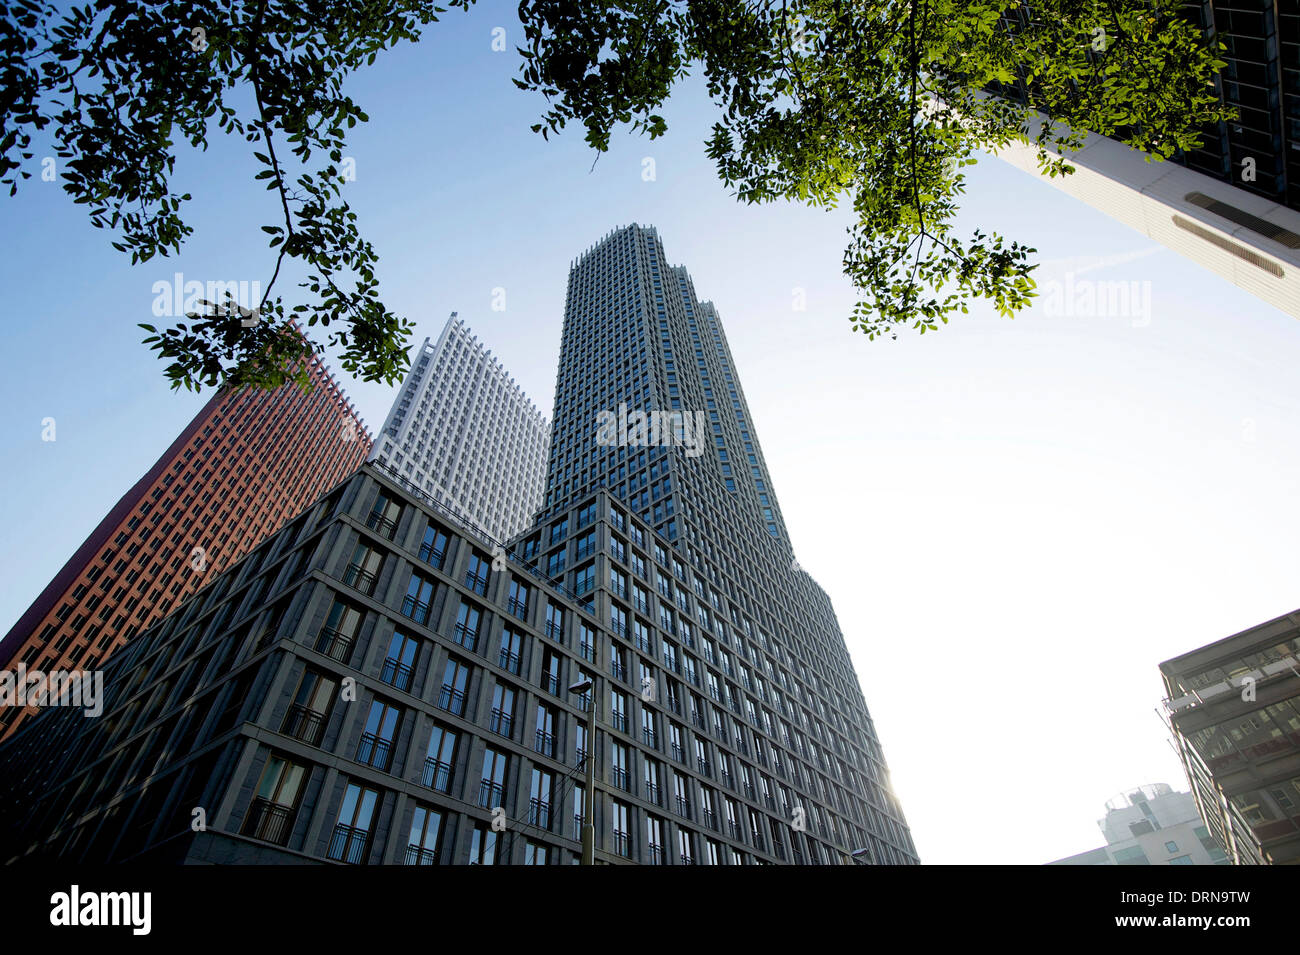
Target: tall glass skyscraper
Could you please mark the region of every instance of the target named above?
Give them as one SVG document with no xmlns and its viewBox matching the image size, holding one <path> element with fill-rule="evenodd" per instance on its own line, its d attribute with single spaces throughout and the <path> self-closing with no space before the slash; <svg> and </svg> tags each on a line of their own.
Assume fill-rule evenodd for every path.
<svg viewBox="0 0 1300 955">
<path fill-rule="evenodd" d="M 532 525 L 508 541 L 491 538 L 387 464 L 368 462 L 272 537 L 142 634 L 104 669 L 101 719 L 84 719 L 85 696 L 40 714 L 0 747 L 0 861 L 279 863 L 309 859 L 348 864 L 567 864 L 579 861 L 586 809 L 591 806 L 596 863 L 690 864 L 916 864 L 917 856 L 829 599 L 796 565 L 717 312 L 696 298 L 686 271 L 668 266 L 655 231 L 634 226 L 613 233 L 574 264 L 570 277 L 545 506 Z M 203 832 L 191 828 L 194 806 L 211 807 Z"/>
<path fill-rule="evenodd" d="M 797 564 L 717 309 L 698 299 L 686 269 L 668 264 L 656 230 L 635 225 L 614 231 L 578 259 L 571 268 L 558 374 L 546 497 L 547 515 L 561 513 L 598 488 L 605 488 L 664 538 L 679 582 L 688 578 L 696 599 L 682 594 L 675 611 L 660 604 L 661 628 L 695 646 L 709 693 L 749 725 L 728 735 L 743 784 L 768 810 L 776 806 L 764 772 L 758 793 L 749 759 L 788 765 L 797 792 L 790 805 L 808 810 L 797 819 L 848 850 L 866 848 L 877 862 L 918 862 L 900 805 L 891 790 L 883 754 L 828 596 Z M 616 568 L 608 582 L 606 618 L 617 635 L 640 609 L 635 583 L 629 600 Z M 775 830 L 793 822 L 776 816 L 751 823 Z M 655 572 L 661 597 L 674 592 L 674 583 Z"/>
</svg>

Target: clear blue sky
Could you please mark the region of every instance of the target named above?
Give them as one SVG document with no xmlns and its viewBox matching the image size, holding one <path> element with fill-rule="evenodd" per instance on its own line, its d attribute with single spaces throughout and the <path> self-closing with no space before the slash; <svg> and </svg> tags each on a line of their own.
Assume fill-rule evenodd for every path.
<svg viewBox="0 0 1300 955">
<path fill-rule="evenodd" d="M 511 86 L 520 31 L 512 8 L 489 6 L 436 23 L 420 44 L 386 56 L 349 86 L 372 120 L 351 136 L 357 174 L 347 193 L 378 253 L 387 304 L 418 322 L 417 343 L 456 309 L 549 414 L 570 260 L 614 227 L 634 221 L 658 225 L 670 260 L 688 266 L 700 296 L 718 304 L 800 562 L 832 596 L 923 860 L 930 863 L 1041 862 L 1095 846 L 1105 799 L 1127 786 L 1155 780 L 1186 788 L 1158 718 L 1158 661 L 1296 608 L 1299 450 L 1300 324 L 1076 201 L 992 158 L 973 168 L 960 227 L 1000 231 L 1039 249 L 1042 281 L 1074 271 L 1093 280 L 1150 282 L 1151 319 L 1051 315 L 1041 303 L 1011 322 L 981 306 L 936 334 L 872 342 L 848 329 L 853 290 L 839 272 L 847 215 L 792 206 L 740 207 L 717 181 L 701 146 L 714 113 L 697 82 L 684 87 L 666 110 L 670 134 L 657 142 L 624 136 L 594 166 L 577 127 L 548 143 L 529 131 L 543 103 Z M 259 229 L 278 214 L 234 142 L 218 142 L 206 155 L 181 157 L 178 182 L 198 196 L 187 212 L 196 233 L 181 256 L 132 268 L 55 185 L 34 180 L 0 205 L 5 343 L 0 389 L 0 521 L 8 541 L 0 556 L 0 628 L 7 629 L 108 509 L 182 429 L 206 398 L 169 391 L 135 324 L 152 320 L 153 282 L 172 278 L 267 280 L 272 262 Z M 394 392 L 383 385 L 344 383 L 373 430 L 381 424 Z M 491 52 L 492 27 L 506 26 L 512 52 Z M 41 442 L 42 418 L 56 418 L 57 441 Z M 505 311 L 491 310 L 493 289 L 505 289 Z M 807 311 L 793 310 L 794 288 L 806 290 Z M 644 158 L 655 159 L 656 180 L 642 180 Z"/>
</svg>

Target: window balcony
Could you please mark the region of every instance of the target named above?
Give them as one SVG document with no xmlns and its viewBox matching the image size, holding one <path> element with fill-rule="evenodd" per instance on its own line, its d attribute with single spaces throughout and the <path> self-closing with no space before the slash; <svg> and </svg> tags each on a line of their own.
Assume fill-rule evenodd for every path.
<svg viewBox="0 0 1300 955">
<path fill-rule="evenodd" d="M 334 829 L 327 853 L 328 858 L 350 864 L 359 864 L 363 861 L 368 840 L 368 831 L 338 823 Z"/>
<path fill-rule="evenodd" d="M 555 757 L 555 735 L 539 729 L 535 731 L 535 751 L 551 758 Z"/>
<path fill-rule="evenodd" d="M 421 782 L 424 786 L 439 792 L 448 792 L 452 767 L 449 763 L 429 757 L 425 760 Z"/>
<path fill-rule="evenodd" d="M 475 650 L 478 638 L 477 630 L 465 624 L 457 623 L 453 629 L 453 639 L 458 643 L 471 651 Z"/>
<path fill-rule="evenodd" d="M 439 698 L 439 707 L 456 715 L 463 715 L 465 699 L 465 692 L 449 684 L 443 683 Z"/>
<path fill-rule="evenodd" d="M 500 806 L 503 800 L 504 792 L 504 785 L 483 778 L 480 784 L 480 788 L 478 796 L 478 803 L 480 807 L 490 809 Z"/>
<path fill-rule="evenodd" d="M 404 597 L 400 612 L 421 625 L 427 622 L 430 606 L 428 602 L 420 601 L 410 595 Z"/>
<path fill-rule="evenodd" d="M 506 737 L 510 737 L 513 723 L 513 715 L 495 707 L 491 712 L 490 717 L 490 731 Z"/>
<path fill-rule="evenodd" d="M 291 833 L 293 818 L 295 814 L 293 807 L 283 805 L 261 798 L 255 798 L 250 805 L 242 830 L 244 835 L 281 846 L 286 845 Z"/>
<path fill-rule="evenodd" d="M 322 627 L 315 644 L 314 649 L 337 661 L 346 663 L 354 642 L 354 636 L 330 627 Z"/>
<path fill-rule="evenodd" d="M 551 802 L 534 797 L 529 800 L 528 824 L 544 830 L 549 830 L 551 815 Z"/>
<path fill-rule="evenodd" d="M 396 528 L 396 521 L 390 518 L 383 516 L 383 512 L 377 511 L 372 511 L 366 520 L 366 526 L 388 539 L 392 541 Z"/>
<path fill-rule="evenodd" d="M 282 733 L 314 746 L 319 745 L 322 737 L 325 724 L 325 714 L 300 704 L 292 704 L 287 712 L 281 728 Z"/>
<path fill-rule="evenodd" d="M 436 865 L 436 857 L 433 851 L 414 844 L 409 844 L 405 852 L 403 864 L 412 866 L 417 865 Z"/>
<path fill-rule="evenodd" d="M 413 669 L 410 665 L 401 662 L 394 658 L 386 658 L 381 671 L 381 680 L 401 690 L 408 690 Z"/>
<path fill-rule="evenodd" d="M 392 754 L 392 741 L 370 733 L 362 734 L 356 757 L 356 761 L 384 771 L 388 769 Z"/>
<path fill-rule="evenodd" d="M 378 579 L 377 574 L 363 570 L 361 565 L 354 563 L 349 565 L 345 572 L 343 579 L 344 584 L 352 587 L 359 592 L 367 596 L 372 596 Z"/>
</svg>

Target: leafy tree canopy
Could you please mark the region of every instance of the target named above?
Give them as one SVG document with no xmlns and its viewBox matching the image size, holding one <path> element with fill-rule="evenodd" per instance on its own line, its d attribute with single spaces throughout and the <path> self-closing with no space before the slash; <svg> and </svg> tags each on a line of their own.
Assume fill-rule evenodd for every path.
<svg viewBox="0 0 1300 955">
<path fill-rule="evenodd" d="M 667 132 L 660 108 L 690 69 L 700 70 L 721 114 L 705 147 L 724 184 L 746 203 L 793 200 L 827 208 L 850 200 L 855 214 L 842 264 L 860 292 L 852 325 L 872 338 L 907 326 L 929 331 L 980 296 L 1010 317 L 1033 297 L 1031 248 L 979 231 L 958 237 L 952 222 L 975 151 L 1030 143 L 1049 176 L 1071 172 L 1066 158 L 1088 131 L 1117 137 L 1161 160 L 1194 146 L 1200 128 L 1229 117 L 1214 84 L 1223 63 L 1195 25 L 1179 17 L 1180 0 L 792 0 L 782 3 L 735 0 L 523 0 L 520 88 L 543 93 L 547 108 L 534 130 L 547 137 L 576 121 L 594 150 L 605 151 L 618 126 L 656 138 Z M 377 255 L 342 195 L 346 131 L 368 117 L 341 89 L 346 76 L 399 43 L 416 40 L 446 7 L 388 0 L 195 0 L 185 3 L 104 0 L 62 8 L 46 0 L 17 0 L 0 12 L 0 181 L 13 191 L 32 171 L 34 135 L 51 137 L 65 190 L 135 263 L 176 252 L 192 232 L 170 180 L 181 144 L 204 150 L 215 131 L 245 139 L 277 213 L 266 226 L 268 280 L 255 322 L 228 297 L 165 329 L 144 325 L 174 387 L 304 384 L 303 353 L 338 345 L 343 370 L 367 380 L 398 381 L 413 325 L 383 306 L 374 272 Z M 307 273 L 292 309 L 272 292 L 287 258 Z"/>
</svg>

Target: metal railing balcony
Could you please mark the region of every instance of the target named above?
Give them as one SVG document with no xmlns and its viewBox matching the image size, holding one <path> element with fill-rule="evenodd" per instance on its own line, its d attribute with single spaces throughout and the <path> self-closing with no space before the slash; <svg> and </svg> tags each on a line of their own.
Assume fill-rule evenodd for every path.
<svg viewBox="0 0 1300 955">
<path fill-rule="evenodd" d="M 348 586 L 367 596 L 372 596 L 378 579 L 377 574 L 362 569 L 361 565 L 354 563 L 349 565 L 344 574 L 343 583 Z"/>
<path fill-rule="evenodd" d="M 354 636 L 327 626 L 322 628 L 318 635 L 314 648 L 318 652 L 322 653 L 339 662 L 346 662 L 355 640 Z"/>
<path fill-rule="evenodd" d="M 436 857 L 433 851 L 415 844 L 408 844 L 405 853 L 403 865 L 436 865 Z"/>
<path fill-rule="evenodd" d="M 383 770 L 387 771 L 392 755 L 392 741 L 371 733 L 364 733 L 360 740 L 355 761 Z"/>
<path fill-rule="evenodd" d="M 439 792 L 447 792 L 449 787 L 452 768 L 450 764 L 430 757 L 425 760 L 421 783 L 425 786 Z"/>
<path fill-rule="evenodd" d="M 323 734 L 326 714 L 319 712 L 304 705 L 295 703 L 290 706 L 282 725 L 280 732 L 314 746 L 319 745 Z"/>
<path fill-rule="evenodd" d="M 453 639 L 462 646 L 472 651 L 476 649 L 478 637 L 477 629 L 466 624 L 457 623 L 453 629 Z"/>
<path fill-rule="evenodd" d="M 368 831 L 338 823 L 334 829 L 327 853 L 328 858 L 350 864 L 360 864 L 363 860 L 368 839 Z"/>
<path fill-rule="evenodd" d="M 390 518 L 384 517 L 382 512 L 378 511 L 372 511 L 368 516 L 365 522 L 367 527 L 373 530 L 392 541 L 396 527 L 396 521 Z"/>
<path fill-rule="evenodd" d="M 281 846 L 285 846 L 291 833 L 293 818 L 295 814 L 293 807 L 286 806 L 259 797 L 252 800 L 242 830 L 245 835 Z"/>
<path fill-rule="evenodd" d="M 464 690 L 458 689 L 449 684 L 444 683 L 441 688 L 438 707 L 458 715 L 463 715 L 465 696 Z"/>
<path fill-rule="evenodd" d="M 427 622 L 430 606 L 429 602 L 421 601 L 408 594 L 404 597 L 400 612 L 421 625 Z"/>
<path fill-rule="evenodd" d="M 401 690 L 408 690 L 413 670 L 411 666 L 401 662 L 397 659 L 389 657 L 385 659 L 380 676 L 381 680 Z"/>
<path fill-rule="evenodd" d="M 535 751 L 552 758 L 555 758 L 555 735 L 539 729 L 535 731 Z"/>
<path fill-rule="evenodd" d="M 504 794 L 504 788 L 503 784 L 484 779 L 480 783 L 478 798 L 479 807 L 490 809 L 501 805 Z"/>
</svg>

